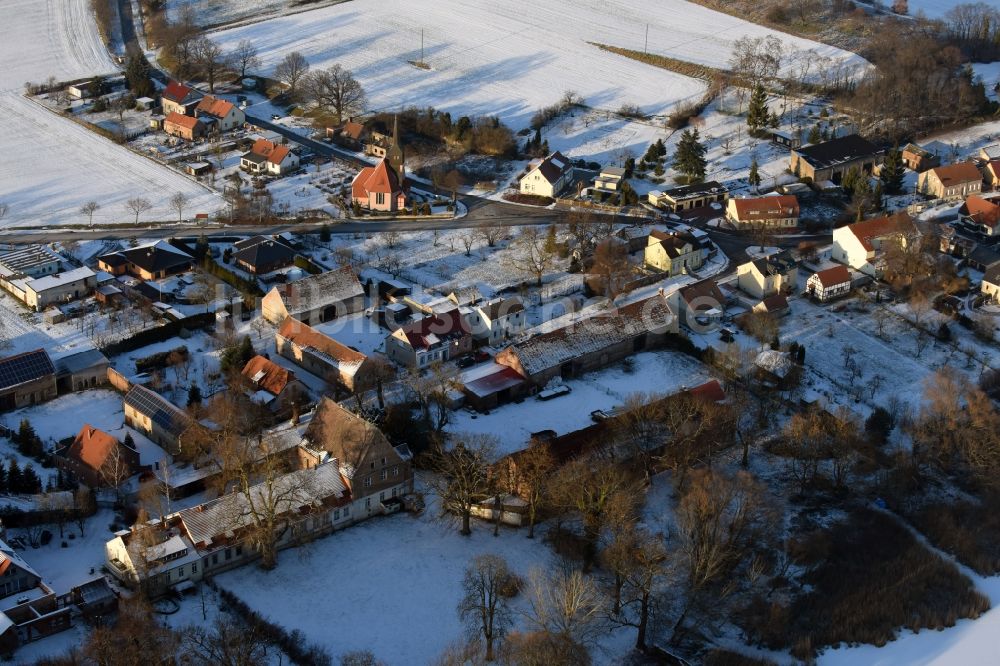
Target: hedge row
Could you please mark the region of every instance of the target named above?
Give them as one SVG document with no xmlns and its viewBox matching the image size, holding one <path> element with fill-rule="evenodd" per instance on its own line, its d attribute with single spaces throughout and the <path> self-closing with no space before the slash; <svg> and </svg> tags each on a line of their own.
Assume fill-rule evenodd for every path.
<svg viewBox="0 0 1000 666">
<path fill-rule="evenodd" d="M 199 313 L 178 321 L 171 321 L 157 327 L 141 331 L 132 336 L 104 346 L 100 349 L 107 357 L 131 351 L 152 344 L 168 340 L 180 334 L 181 330 L 187 330 L 206 327 L 214 323 L 215 318 L 214 313 Z"/>
</svg>

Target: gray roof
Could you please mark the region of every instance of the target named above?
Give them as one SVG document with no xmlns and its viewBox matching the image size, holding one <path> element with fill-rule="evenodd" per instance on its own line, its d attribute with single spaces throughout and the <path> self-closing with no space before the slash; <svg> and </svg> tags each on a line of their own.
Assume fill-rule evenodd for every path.
<svg viewBox="0 0 1000 666">
<path fill-rule="evenodd" d="M 56 360 L 55 366 L 58 375 L 73 374 L 97 366 L 110 364 L 107 358 L 99 349 L 90 349 L 65 356 Z"/>
<path fill-rule="evenodd" d="M 293 316 L 338 303 L 342 303 L 364 295 L 364 289 L 354 273 L 348 266 L 337 270 L 304 278 L 287 285 L 284 300 L 288 313 Z"/>
<path fill-rule="evenodd" d="M 818 170 L 834 166 L 859 159 L 868 158 L 881 154 L 881 149 L 855 133 L 823 142 L 802 147 L 796 150 L 802 159 Z"/>
<path fill-rule="evenodd" d="M 314 468 L 295 471 L 278 478 L 270 491 L 265 491 L 263 483 L 250 488 L 250 493 L 257 502 L 264 492 L 270 492 L 272 497 L 277 497 L 277 514 L 296 512 L 332 497 L 338 498 L 349 495 L 337 463 L 332 461 Z M 251 512 L 252 506 L 243 492 L 228 494 L 204 504 L 183 510 L 178 513 L 193 544 L 210 545 L 214 539 L 229 532 L 235 532 L 250 525 L 252 521 Z"/>
</svg>

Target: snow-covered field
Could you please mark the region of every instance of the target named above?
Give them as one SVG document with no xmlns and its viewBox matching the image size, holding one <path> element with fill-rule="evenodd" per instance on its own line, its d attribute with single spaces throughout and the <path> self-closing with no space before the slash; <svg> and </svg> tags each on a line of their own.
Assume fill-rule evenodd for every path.
<svg viewBox="0 0 1000 666">
<path fill-rule="evenodd" d="M 561 0 L 541 4 L 518 0 L 501 3 L 484 3 L 473 0 L 443 0 L 432 3 L 414 3 L 403 0 L 357 0 L 347 3 L 222 31 L 213 36 L 227 50 L 243 39 L 251 39 L 259 48 L 267 73 L 290 51 L 300 51 L 315 69 L 338 63 L 351 70 L 366 88 L 371 109 L 393 109 L 408 105 L 433 106 L 455 113 L 498 116 L 517 130 L 525 126 L 536 109 L 556 102 L 565 90 L 577 91 L 591 107 L 615 110 L 623 104 L 637 104 L 650 114 L 663 114 L 675 104 L 699 97 L 705 88 L 702 82 L 601 51 L 588 41 L 640 49 L 649 23 L 649 51 L 716 67 L 725 67 L 734 41 L 741 37 L 777 34 L 786 46 L 785 71 L 794 71 L 804 58 L 841 64 L 851 68 L 868 66 L 865 60 L 855 54 L 775 31 L 680 0 L 662 0 L 652 4 L 629 0 L 578 3 Z M 424 40 L 423 60 L 431 66 L 427 71 L 407 63 L 421 59 L 421 29 Z"/>
<path fill-rule="evenodd" d="M 526 540 L 524 531 L 505 529 L 494 539 L 490 525 L 475 521 L 471 537 L 460 536 L 453 519 L 439 519 L 440 509 L 430 497 L 422 516 L 401 515 L 375 518 L 296 549 L 281 552 L 277 569 L 268 572 L 246 567 L 217 576 L 217 584 L 235 593 L 258 612 L 290 629 L 300 629 L 308 640 L 328 649 L 335 658 L 348 651 L 369 649 L 388 665 L 431 664 L 453 642 L 464 637 L 456 606 L 462 595 L 462 575 L 471 558 L 484 552 L 504 556 L 513 571 L 527 580 L 532 568 L 553 569 L 557 566 L 551 548 L 540 538 Z M 614 657 L 624 653 L 635 632 L 620 629 L 607 632 L 600 642 L 605 647 L 613 647 Z M 524 592 L 512 602 L 517 611 L 526 608 Z M 607 663 L 610 655 L 598 650 L 594 657 L 595 663 Z M 514 626 L 523 627 L 526 621 L 518 614 Z"/>
<path fill-rule="evenodd" d="M 166 201 L 174 192 L 183 192 L 191 198 L 191 212 L 213 211 L 219 204 L 218 197 L 191 180 L 132 153 L 66 119 L 62 119 L 22 96 L 25 81 L 41 82 L 51 75 L 63 81 L 116 71 L 116 67 L 102 45 L 87 0 L 5 0 L 0 3 L 0 24 L 4 24 L 6 36 L 0 43 L 0 117 L 4 118 L 5 150 L 17 158 L 4 160 L 0 167 L 0 200 L 10 207 L 3 221 L 4 226 L 80 223 L 79 205 L 93 199 L 101 205 L 94 222 L 126 222 L 130 217 L 123 205 L 130 197 L 143 196 L 156 206 L 145 219 L 173 219 Z"/>
</svg>

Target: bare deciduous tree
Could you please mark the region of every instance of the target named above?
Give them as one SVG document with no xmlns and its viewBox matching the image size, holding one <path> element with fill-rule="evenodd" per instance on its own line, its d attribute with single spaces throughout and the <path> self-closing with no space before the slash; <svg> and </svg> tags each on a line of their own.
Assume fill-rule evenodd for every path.
<svg viewBox="0 0 1000 666">
<path fill-rule="evenodd" d="M 495 648 L 512 624 L 513 616 L 503 593 L 505 586 L 509 584 L 511 576 L 507 563 L 502 557 L 490 554 L 476 556 L 467 568 L 463 580 L 463 596 L 458 606 L 459 617 L 466 623 L 470 636 L 482 640 L 485 644 L 485 657 L 487 661 L 493 661 L 495 657 Z"/>
<path fill-rule="evenodd" d="M 194 625 L 184 628 L 182 632 L 185 657 L 193 664 L 207 666 L 255 666 L 269 661 L 271 643 L 263 633 L 259 623 L 243 623 L 220 614 L 209 627 Z"/>
<path fill-rule="evenodd" d="M 578 570 L 568 570 L 564 568 L 548 575 L 538 570 L 533 571 L 530 577 L 529 600 L 527 619 L 538 629 L 570 643 L 586 647 L 593 645 L 606 628 L 603 618 L 604 599 L 591 577 L 585 576 Z"/>
<path fill-rule="evenodd" d="M 93 217 L 97 210 L 101 208 L 97 201 L 88 201 L 81 206 L 80 213 L 88 217 L 88 226 L 93 226 Z"/>
<path fill-rule="evenodd" d="M 290 99 L 295 100 L 299 92 L 298 86 L 309 72 L 310 66 L 305 57 L 299 51 L 293 51 L 286 55 L 284 59 L 276 65 L 274 72 L 274 77 L 288 86 L 288 95 Z"/>
<path fill-rule="evenodd" d="M 215 93 L 214 89 L 217 79 L 228 69 L 229 65 L 226 55 L 219 45 L 206 37 L 199 37 L 195 42 L 193 48 L 193 63 L 202 77 L 208 82 L 210 93 Z"/>
<path fill-rule="evenodd" d="M 231 58 L 235 67 L 238 71 L 241 79 L 246 78 L 248 71 L 261 67 L 261 61 L 259 57 L 257 48 L 253 41 L 248 39 L 244 39 L 239 42 L 232 53 Z"/>
<path fill-rule="evenodd" d="M 432 455 L 431 466 L 436 475 L 429 483 L 440 498 L 444 509 L 460 516 L 462 523 L 460 533 L 467 536 L 471 534 L 471 518 L 473 507 L 489 497 L 494 488 L 490 474 L 490 467 L 494 459 L 497 445 L 495 438 L 489 435 L 458 434 L 450 449 L 444 449 Z"/>
<path fill-rule="evenodd" d="M 304 92 L 307 99 L 323 111 L 334 114 L 338 125 L 342 123 L 344 117 L 364 110 L 367 100 L 364 89 L 348 70 L 337 64 L 328 68 L 312 72 L 303 81 Z"/>
<path fill-rule="evenodd" d="M 152 208 L 152 204 L 145 198 L 138 196 L 127 200 L 125 206 L 127 210 L 135 215 L 135 224 L 138 225 L 140 215 L 148 211 Z"/>
<path fill-rule="evenodd" d="M 183 223 L 183 212 L 187 202 L 187 196 L 181 192 L 177 192 L 170 198 L 169 203 L 171 207 L 178 215 L 178 222 Z"/>
</svg>

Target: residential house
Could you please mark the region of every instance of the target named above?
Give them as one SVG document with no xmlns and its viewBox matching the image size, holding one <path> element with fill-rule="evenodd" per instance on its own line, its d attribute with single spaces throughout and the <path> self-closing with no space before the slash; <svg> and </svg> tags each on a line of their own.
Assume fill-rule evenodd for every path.
<svg viewBox="0 0 1000 666">
<path fill-rule="evenodd" d="M 57 386 L 59 394 L 75 391 L 79 391 L 106 384 L 108 380 L 108 370 L 110 363 L 107 357 L 98 349 L 91 349 L 70 354 L 59 358 L 54 362 L 57 379 Z"/>
<path fill-rule="evenodd" d="M 332 532 L 364 519 L 368 514 L 356 515 L 353 510 L 350 482 L 343 474 L 342 464 L 332 460 L 314 467 L 297 470 L 251 486 L 246 492 L 233 492 L 204 503 L 116 533 L 105 545 L 105 561 L 108 571 L 130 588 L 142 584 L 151 596 L 189 589 L 200 580 L 251 562 L 260 556 L 249 540 L 255 528 L 251 506 L 258 506 L 266 494 L 272 499 L 276 526 L 276 547 L 280 550 Z"/>
<path fill-rule="evenodd" d="M 466 316 L 474 339 L 484 344 L 493 346 L 520 334 L 524 331 L 526 323 L 525 317 L 526 313 L 523 303 L 516 297 L 506 299 L 496 299 L 472 308 L 472 316 Z"/>
<path fill-rule="evenodd" d="M 946 200 L 957 200 L 982 191 L 983 177 L 977 166 L 971 162 L 963 162 L 935 168 L 920 173 L 917 186 L 918 191 L 923 194 Z"/>
<path fill-rule="evenodd" d="M 124 481 L 140 471 L 140 457 L 137 449 L 117 440 L 109 434 L 88 424 L 84 424 L 71 444 L 56 451 L 54 461 L 57 468 L 69 474 L 79 482 L 91 488 L 112 487 L 120 486 Z"/>
<path fill-rule="evenodd" d="M 560 152 L 556 151 L 543 159 L 540 163 L 529 168 L 526 174 L 519 181 L 519 191 L 523 194 L 535 195 L 554 198 L 566 187 L 572 177 L 573 169 L 571 162 L 564 156 Z"/>
<path fill-rule="evenodd" d="M 50 305 L 69 302 L 90 294 L 96 286 L 96 274 L 88 267 L 80 267 L 61 273 L 46 275 L 38 278 L 14 276 L 10 277 L 0 277 L 0 285 L 30 308 L 40 312 Z"/>
<path fill-rule="evenodd" d="M 166 134 L 184 139 L 190 141 L 203 137 L 206 133 L 206 125 L 198 118 L 193 116 L 189 116 L 176 112 L 172 112 L 167 115 L 163 122 L 163 130 Z"/>
<path fill-rule="evenodd" d="M 363 123 L 351 118 L 338 128 L 326 128 L 326 136 L 332 139 L 341 145 L 356 150 L 360 149 L 364 147 L 369 137 L 369 132 Z M 379 157 L 384 157 L 384 149 Z"/>
<path fill-rule="evenodd" d="M 19 646 L 70 628 L 72 609 L 59 601 L 54 591 L 42 578 L 38 571 L 28 564 L 22 556 L 5 541 L 0 541 L 0 653 L 9 655 Z"/>
<path fill-rule="evenodd" d="M 298 156 L 286 145 L 278 144 L 265 139 L 257 139 L 252 146 L 250 151 L 242 155 L 240 167 L 244 170 L 252 174 L 265 173 L 271 175 L 283 175 L 293 171 L 299 167 L 300 161 Z"/>
<path fill-rule="evenodd" d="M 919 173 L 940 166 L 940 157 L 932 153 L 926 149 L 914 143 L 908 143 L 900 151 L 902 161 L 905 167 L 915 172 Z"/>
<path fill-rule="evenodd" d="M 173 113 L 181 115 L 193 116 L 195 108 L 202 99 L 202 94 L 196 90 L 172 80 L 161 93 L 161 101 L 162 113 L 168 116 Z"/>
<path fill-rule="evenodd" d="M 144 280 L 156 280 L 191 270 L 194 260 L 192 256 L 176 247 L 167 241 L 160 240 L 155 242 L 105 254 L 98 258 L 98 269 L 116 276 L 131 275 Z"/>
<path fill-rule="evenodd" d="M 195 117 L 201 121 L 209 132 L 226 132 L 241 126 L 245 123 L 245 115 L 243 111 L 231 102 L 209 95 L 204 97 L 195 108 Z"/>
<path fill-rule="evenodd" d="M 839 185 L 847 173 L 855 168 L 861 173 L 871 175 L 883 159 L 883 151 L 870 142 L 856 134 L 852 134 L 819 143 L 805 146 L 791 150 L 790 169 L 798 178 L 808 179 L 817 184 L 826 181 Z"/>
<path fill-rule="evenodd" d="M 256 402 L 265 405 L 274 415 L 283 416 L 288 414 L 297 406 L 302 407 L 308 400 L 308 390 L 295 376 L 294 372 L 280 366 L 264 356 L 256 355 L 247 362 L 241 373 L 253 391 L 252 399 Z"/>
<path fill-rule="evenodd" d="M 725 312 L 726 299 L 715 281 L 711 279 L 705 279 L 680 288 L 671 293 L 669 299 L 672 308 L 678 315 L 686 326 L 693 328 L 696 324 L 700 326 L 706 326 L 721 319 Z"/>
<path fill-rule="evenodd" d="M 959 210 L 960 221 L 976 232 L 988 236 L 995 236 L 1000 234 L 1000 199 L 988 198 L 974 195 L 966 198 L 965 202 Z"/>
<path fill-rule="evenodd" d="M 544 387 L 549 381 L 557 377 L 568 378 L 607 366 L 635 353 L 655 347 L 678 329 L 678 320 L 663 294 L 619 307 L 616 311 L 577 321 L 514 344 L 501 351 L 495 358 L 496 363 L 512 368 L 525 378 L 536 388 Z"/>
<path fill-rule="evenodd" d="M 374 386 L 374 362 L 364 354 L 343 344 L 307 325 L 291 317 L 287 317 L 280 327 L 275 338 L 277 352 L 311 373 L 323 379 L 333 385 L 340 386 L 350 392 L 362 392 Z"/>
<path fill-rule="evenodd" d="M 811 296 L 822 302 L 825 302 L 850 293 L 852 288 L 852 278 L 850 272 L 846 266 L 838 265 L 812 274 L 808 279 L 806 285 L 806 292 Z"/>
<path fill-rule="evenodd" d="M 689 233 L 677 232 L 664 232 L 654 229 L 649 233 L 644 254 L 644 261 L 645 265 L 656 270 L 664 272 L 671 276 L 686 274 L 702 267 L 707 252 L 702 242 Z"/>
<path fill-rule="evenodd" d="M 140 385 L 133 385 L 125 395 L 123 403 L 125 423 L 130 427 L 141 432 L 172 455 L 177 455 L 183 448 L 183 435 L 192 427 L 193 423 L 189 416 L 182 410 L 157 393 Z"/>
<path fill-rule="evenodd" d="M 457 288 L 447 294 L 446 298 L 454 304 L 458 306 L 474 306 L 480 303 L 484 299 L 481 293 L 477 286 L 464 286 L 466 287 Z"/>
<path fill-rule="evenodd" d="M 1000 263 L 995 263 L 987 268 L 981 282 L 981 294 L 987 298 L 994 303 L 1000 302 Z"/>
<path fill-rule="evenodd" d="M 908 243 L 919 234 L 911 218 L 905 211 L 896 214 L 866 220 L 834 229 L 831 255 L 832 259 L 873 278 L 879 277 L 883 269 L 884 259 L 882 255 L 883 249 L 893 242 Z"/>
<path fill-rule="evenodd" d="M 51 400 L 57 396 L 57 385 L 55 368 L 45 349 L 36 349 L 0 359 L 0 411 L 7 411 Z"/>
<path fill-rule="evenodd" d="M 393 446 L 377 426 L 346 409 L 330 398 L 323 397 L 304 435 L 313 449 L 325 452 L 339 462 L 343 474 L 347 481 L 353 506 L 352 511 L 356 521 L 380 513 L 383 505 L 413 492 L 412 455 L 405 444 Z"/>
<path fill-rule="evenodd" d="M 744 230 L 792 228 L 798 226 L 800 211 L 798 200 L 794 195 L 781 195 L 752 198 L 737 198 L 729 199 L 726 212 L 727 219 L 739 230 Z"/>
<path fill-rule="evenodd" d="M 293 265 L 298 252 L 281 241 L 263 236 L 256 236 L 249 239 L 239 241 L 234 244 L 233 262 L 243 270 L 254 275 L 263 275 Z"/>
<path fill-rule="evenodd" d="M 601 169 L 599 175 L 595 178 L 593 188 L 596 193 L 610 195 L 616 194 L 620 191 L 625 175 L 625 169 L 620 167 L 612 167 L 608 166 Z"/>
<path fill-rule="evenodd" d="M 325 273 L 314 275 L 283 285 L 274 286 L 262 300 L 261 307 L 264 318 L 274 324 L 281 325 L 287 317 L 292 317 L 308 325 L 324 322 L 363 310 L 365 293 L 363 287 L 350 267 L 345 267 Z"/>
<path fill-rule="evenodd" d="M 710 205 L 714 203 L 724 204 L 728 198 L 728 190 L 715 180 L 668 189 L 663 191 L 653 190 L 648 193 L 648 199 L 649 203 L 659 208 L 665 209 L 675 213 Z"/>
<path fill-rule="evenodd" d="M 798 277 L 798 264 L 793 258 L 789 251 L 785 250 L 738 265 L 737 272 L 737 283 L 740 290 L 758 299 L 762 299 L 780 293 L 789 293 L 795 290 Z"/>
<path fill-rule="evenodd" d="M 384 212 L 397 212 L 402 210 L 406 207 L 408 199 L 408 186 L 404 177 L 391 166 L 387 158 L 383 158 L 376 166 L 363 168 L 355 177 L 352 183 L 352 202 L 365 210 Z"/>
<path fill-rule="evenodd" d="M 386 355 L 392 360 L 404 366 L 422 368 L 437 362 L 442 362 L 469 353 L 472 349 L 472 336 L 468 324 L 458 309 L 454 308 L 444 313 L 427 315 L 420 319 L 406 324 L 392 332 L 385 340 Z"/>
<path fill-rule="evenodd" d="M 981 147 L 979 153 L 979 158 L 983 161 L 989 162 L 995 160 L 1000 160 L 1000 143 L 999 143 Z"/>
</svg>

